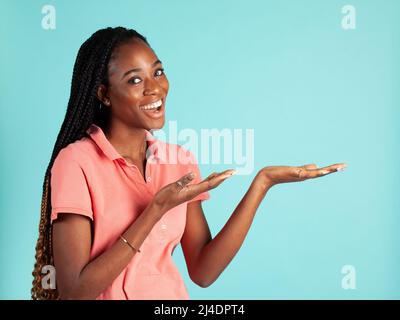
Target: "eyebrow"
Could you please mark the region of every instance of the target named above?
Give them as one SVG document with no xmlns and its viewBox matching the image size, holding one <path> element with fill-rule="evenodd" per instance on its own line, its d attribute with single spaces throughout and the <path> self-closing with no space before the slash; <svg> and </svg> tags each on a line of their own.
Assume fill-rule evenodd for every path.
<svg viewBox="0 0 400 320">
<path fill-rule="evenodd" d="M 124 74 L 121 79 L 122 79 L 128 74 L 132 72 L 136 72 L 141 71 L 143 70 L 140 68 L 133 68 L 135 69 L 131 69 L 124 73 Z M 159 60 L 157 60 L 152 64 L 152 68 L 153 67 L 158 64 L 162 64 L 163 63 Z"/>
</svg>

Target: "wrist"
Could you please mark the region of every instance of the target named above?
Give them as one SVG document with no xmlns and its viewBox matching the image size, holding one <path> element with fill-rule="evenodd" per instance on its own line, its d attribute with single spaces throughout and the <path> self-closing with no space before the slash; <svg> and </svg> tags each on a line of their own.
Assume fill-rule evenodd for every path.
<svg viewBox="0 0 400 320">
<path fill-rule="evenodd" d="M 263 170 L 262 168 L 257 174 L 254 180 L 257 185 L 264 191 L 268 191 L 274 184 L 267 176 Z"/>
<path fill-rule="evenodd" d="M 160 220 L 163 215 L 164 215 L 166 211 L 162 205 L 154 201 L 151 201 L 148 206 L 147 208 L 148 210 L 148 214 L 158 221 L 159 220 Z"/>
</svg>

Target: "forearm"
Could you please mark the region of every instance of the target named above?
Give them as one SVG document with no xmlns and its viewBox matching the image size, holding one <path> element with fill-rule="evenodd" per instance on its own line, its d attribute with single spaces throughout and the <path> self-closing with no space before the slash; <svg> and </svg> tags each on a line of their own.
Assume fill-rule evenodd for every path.
<svg viewBox="0 0 400 320">
<path fill-rule="evenodd" d="M 196 268 L 194 272 L 195 276 L 202 285 L 206 287 L 213 283 L 218 277 L 234 257 L 240 248 L 249 230 L 254 218 L 257 209 L 271 186 L 263 180 L 259 173 L 250 186 L 246 193 L 233 212 L 231 216 L 225 225 L 217 235 L 208 243 L 203 247 L 197 259 Z"/>
<path fill-rule="evenodd" d="M 114 280 L 124 269 L 136 254 L 140 254 L 131 249 L 128 245 L 118 238 L 112 246 L 85 266 L 81 272 L 77 280 L 66 294 L 65 298 L 70 299 L 96 299 Z M 151 231 L 154 226 L 161 217 L 160 209 L 153 204 L 150 204 L 129 227 L 122 235 L 129 243 L 136 248 L 140 248 L 142 244 Z"/>
</svg>

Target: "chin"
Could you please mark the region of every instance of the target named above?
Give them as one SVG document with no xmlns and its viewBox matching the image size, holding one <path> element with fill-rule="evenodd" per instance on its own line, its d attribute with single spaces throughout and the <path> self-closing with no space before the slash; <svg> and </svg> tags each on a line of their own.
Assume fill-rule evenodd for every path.
<svg viewBox="0 0 400 320">
<path fill-rule="evenodd" d="M 163 128 L 165 124 L 165 119 L 163 118 L 162 120 L 158 121 L 157 121 L 149 126 L 148 129 L 149 130 L 158 130 Z"/>
</svg>

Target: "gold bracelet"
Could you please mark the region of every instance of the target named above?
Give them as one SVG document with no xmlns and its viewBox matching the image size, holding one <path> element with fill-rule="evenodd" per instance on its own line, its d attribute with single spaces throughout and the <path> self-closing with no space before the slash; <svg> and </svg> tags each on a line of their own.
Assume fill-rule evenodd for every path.
<svg viewBox="0 0 400 320">
<path fill-rule="evenodd" d="M 133 250 L 138 252 L 142 252 L 138 249 L 137 249 L 130 244 L 121 234 L 119 237 L 124 242 Z"/>
</svg>

